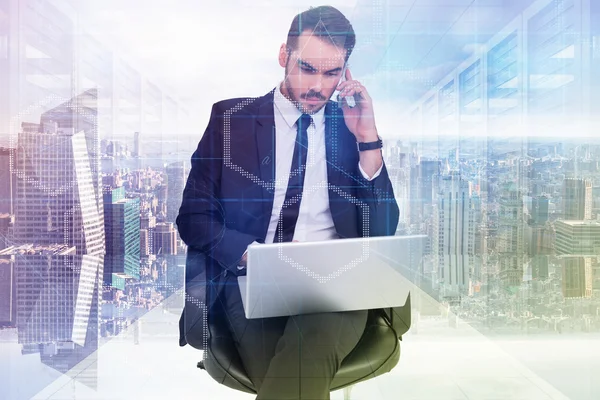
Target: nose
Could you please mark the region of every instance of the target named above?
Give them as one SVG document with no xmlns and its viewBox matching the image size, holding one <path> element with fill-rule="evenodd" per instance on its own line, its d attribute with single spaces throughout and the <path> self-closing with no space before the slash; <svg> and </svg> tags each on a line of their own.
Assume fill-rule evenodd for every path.
<svg viewBox="0 0 600 400">
<path fill-rule="evenodd" d="M 319 74 L 315 74 L 312 78 L 309 85 L 309 90 L 310 90 L 316 93 L 320 94 L 320 93 L 322 89 L 322 76 Z"/>
</svg>

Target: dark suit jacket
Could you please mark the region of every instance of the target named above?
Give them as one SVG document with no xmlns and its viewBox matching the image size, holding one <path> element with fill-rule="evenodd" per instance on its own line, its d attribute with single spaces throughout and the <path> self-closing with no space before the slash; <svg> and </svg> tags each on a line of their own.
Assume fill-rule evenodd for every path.
<svg viewBox="0 0 600 400">
<path fill-rule="evenodd" d="M 267 232 L 273 205 L 275 183 L 275 156 L 274 90 L 259 98 L 239 98 L 224 100 L 214 104 L 207 128 L 191 160 L 192 166 L 183 195 L 183 199 L 176 222 L 182 239 L 188 246 L 186 266 L 186 305 L 180 323 L 180 345 L 190 344 L 199 348 L 205 348 L 207 310 L 210 310 L 221 289 L 219 284 L 225 273 L 238 274 L 237 266 L 248 245 L 254 241 L 264 242 Z M 325 106 L 325 136 L 330 208 L 336 231 L 341 238 L 394 235 L 398 224 L 399 212 L 385 164 L 379 176 L 371 181 L 365 180 L 358 168 L 359 160 L 355 136 L 346 127 L 342 112 L 336 102 L 330 101 Z M 193 339 L 189 333 L 190 329 L 194 331 Z M 363 219 L 366 212 L 370 217 Z"/>
</svg>

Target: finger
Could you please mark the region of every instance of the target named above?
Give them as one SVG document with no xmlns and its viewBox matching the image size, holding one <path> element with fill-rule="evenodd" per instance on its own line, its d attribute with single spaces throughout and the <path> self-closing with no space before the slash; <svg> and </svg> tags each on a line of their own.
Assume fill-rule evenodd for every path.
<svg viewBox="0 0 600 400">
<path fill-rule="evenodd" d="M 361 101 L 365 100 L 370 101 L 371 99 L 366 88 L 362 85 L 358 83 L 357 84 L 357 85 L 348 88 L 344 91 L 344 95 L 347 96 L 355 96 L 355 99 Z"/>
<path fill-rule="evenodd" d="M 343 81 L 339 83 L 336 89 L 339 90 L 341 90 L 346 87 L 355 83 L 355 81 Z"/>
<path fill-rule="evenodd" d="M 351 82 L 347 82 L 347 83 L 340 92 L 340 94 L 344 93 L 348 93 L 349 90 L 354 89 L 355 89 L 360 86 L 360 82 L 359 84 L 357 81 L 353 81 Z"/>
<path fill-rule="evenodd" d="M 367 101 L 371 101 L 371 98 L 367 90 L 364 86 L 361 85 L 357 91 L 359 93 L 360 93 L 361 98 Z"/>
<path fill-rule="evenodd" d="M 346 71 L 345 77 L 347 81 L 351 81 L 352 80 L 352 76 L 350 70 L 349 66 L 348 68 L 347 66 Z"/>
<path fill-rule="evenodd" d="M 361 93 L 364 89 L 359 86 L 354 86 L 356 87 L 347 88 L 344 92 L 344 97 L 349 96 L 354 96 L 356 100 L 362 100 L 363 98 Z"/>
<path fill-rule="evenodd" d="M 356 92 L 354 88 L 350 88 L 346 90 L 345 90 L 343 95 L 344 99 L 346 97 L 353 96 L 357 93 Z"/>
</svg>

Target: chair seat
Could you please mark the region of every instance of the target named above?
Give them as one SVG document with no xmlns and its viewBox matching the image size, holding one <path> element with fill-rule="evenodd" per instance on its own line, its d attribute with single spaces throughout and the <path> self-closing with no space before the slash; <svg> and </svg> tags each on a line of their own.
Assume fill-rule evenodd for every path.
<svg viewBox="0 0 600 400">
<path fill-rule="evenodd" d="M 399 360 L 400 354 L 400 343 L 395 332 L 381 315 L 374 310 L 369 311 L 369 318 L 366 329 L 357 345 L 353 350 L 343 361 L 333 380 L 331 389 L 336 390 L 355 383 L 372 378 L 390 371 L 395 367 Z"/>
<path fill-rule="evenodd" d="M 365 331 L 355 348 L 343 361 L 332 382 L 331 390 L 336 390 L 355 383 L 372 378 L 390 371 L 398 362 L 400 355 L 400 344 L 396 333 L 383 316 L 377 310 L 370 310 Z M 231 334 L 221 313 L 212 314 L 208 321 L 210 335 L 204 361 L 203 366 L 210 376 L 218 382 L 231 388 L 250 393 L 256 393 L 254 386 L 248 377 L 241 360 Z"/>
</svg>

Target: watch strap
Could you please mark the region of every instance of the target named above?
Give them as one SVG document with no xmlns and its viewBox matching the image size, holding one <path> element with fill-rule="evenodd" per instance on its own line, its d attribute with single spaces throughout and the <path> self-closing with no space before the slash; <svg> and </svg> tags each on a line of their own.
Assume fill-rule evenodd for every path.
<svg viewBox="0 0 600 400">
<path fill-rule="evenodd" d="M 381 138 L 380 137 L 377 141 L 371 142 L 357 142 L 357 145 L 358 151 L 363 151 L 370 150 L 379 149 L 383 147 L 383 143 Z"/>
</svg>

